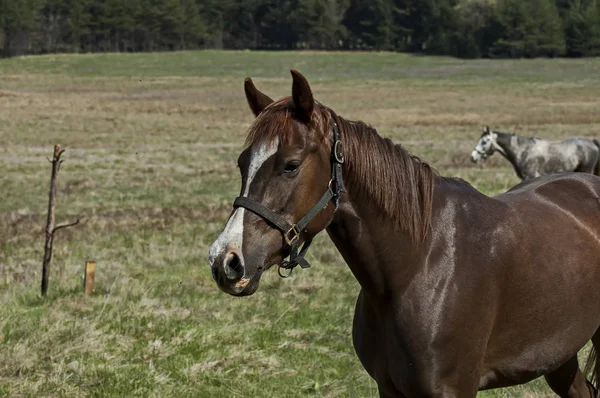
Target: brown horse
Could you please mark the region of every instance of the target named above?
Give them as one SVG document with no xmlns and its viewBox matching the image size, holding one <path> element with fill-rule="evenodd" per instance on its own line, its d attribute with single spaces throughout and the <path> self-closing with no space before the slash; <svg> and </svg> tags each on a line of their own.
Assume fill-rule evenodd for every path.
<svg viewBox="0 0 600 398">
<path fill-rule="evenodd" d="M 578 368 L 577 354 L 590 338 L 597 348 L 600 340 L 600 178 L 589 174 L 569 173 L 546 176 L 524 182 L 505 193 L 491 199 L 460 179 L 440 177 L 430 166 L 381 136 L 370 126 L 338 117 L 331 109 L 314 101 L 310 86 L 302 75 L 293 70 L 292 96 L 274 102 L 255 88 L 251 80 L 246 78 L 245 91 L 249 106 L 257 117 L 251 126 L 245 148 L 238 159 L 242 180 L 241 194 L 225 227 L 208 252 L 214 279 L 222 290 L 238 297 L 255 293 L 262 273 L 276 263 L 288 273 L 295 265 L 308 266 L 303 256 L 313 236 L 325 229 L 362 287 L 356 306 L 353 330 L 354 347 L 365 369 L 376 380 L 381 397 L 474 397 L 477 391 L 524 383 L 543 375 L 552 389 L 561 397 L 595 397 L 595 389 Z M 594 376 L 599 377 L 594 355 L 590 355 Z"/>
</svg>

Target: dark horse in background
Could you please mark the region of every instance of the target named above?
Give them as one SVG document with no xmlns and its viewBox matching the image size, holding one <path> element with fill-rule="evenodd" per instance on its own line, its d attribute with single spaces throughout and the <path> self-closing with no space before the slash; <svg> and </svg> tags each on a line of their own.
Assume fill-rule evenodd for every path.
<svg viewBox="0 0 600 398">
<path fill-rule="evenodd" d="M 559 141 L 549 141 L 537 138 L 522 137 L 514 134 L 490 130 L 488 126 L 486 126 L 471 155 L 471 160 L 475 162 L 485 160 L 497 151 L 510 162 L 518 176 L 523 180 L 534 178 L 544 175 L 563 172 L 578 172 L 600 174 L 600 141 L 583 137 L 574 137 Z"/>
<path fill-rule="evenodd" d="M 366 371 L 376 380 L 381 397 L 474 397 L 478 390 L 522 384 L 543 375 L 554 392 L 563 397 L 593 397 L 596 390 L 579 369 L 576 353 L 591 339 L 597 349 L 600 338 L 600 179 L 592 174 L 568 173 L 546 176 L 524 182 L 500 196 L 488 197 L 460 179 L 440 177 L 430 166 L 363 123 L 346 120 L 315 100 L 306 78 L 293 70 L 292 96 L 274 102 L 247 79 L 245 85 L 247 100 L 256 117 L 239 160 L 242 182 L 241 191 L 226 226 L 209 251 L 210 269 L 220 289 L 234 296 L 252 295 L 258 288 L 262 273 L 274 264 L 286 268 L 296 264 L 307 266 L 300 259 L 306 250 L 298 251 L 299 241 L 307 243 L 324 228 L 361 285 L 353 326 L 353 344 Z M 588 362 L 599 376 L 594 354 Z"/>
</svg>

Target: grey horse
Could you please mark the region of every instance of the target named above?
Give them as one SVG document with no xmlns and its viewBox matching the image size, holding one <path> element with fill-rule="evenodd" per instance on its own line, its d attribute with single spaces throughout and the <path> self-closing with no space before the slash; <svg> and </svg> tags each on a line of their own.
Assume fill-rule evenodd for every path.
<svg viewBox="0 0 600 398">
<path fill-rule="evenodd" d="M 580 137 L 574 137 L 559 141 L 549 141 L 537 138 L 521 137 L 511 133 L 505 133 L 491 130 L 486 126 L 471 155 L 471 160 L 475 162 L 485 160 L 495 152 L 499 152 L 503 156 L 512 164 L 517 174 L 522 180 L 526 180 L 544 175 L 563 172 L 582 172 L 600 175 L 600 166 L 598 161 L 600 157 L 600 144 L 597 140 Z"/>
</svg>

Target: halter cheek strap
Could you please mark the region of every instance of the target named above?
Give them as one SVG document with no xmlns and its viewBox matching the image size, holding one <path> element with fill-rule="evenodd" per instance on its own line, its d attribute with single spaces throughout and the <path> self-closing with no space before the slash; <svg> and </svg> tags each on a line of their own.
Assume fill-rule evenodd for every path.
<svg viewBox="0 0 600 398">
<path fill-rule="evenodd" d="M 247 197 L 237 197 L 233 204 L 234 208 L 242 207 L 252 212 L 267 221 L 282 232 L 284 240 L 290 249 L 289 254 L 289 260 L 283 262 L 279 266 L 279 275 L 285 278 L 290 276 L 294 268 L 299 265 L 302 268 L 307 268 L 311 266 L 304 257 L 312 242 L 312 237 L 308 237 L 300 249 L 299 243 L 301 234 L 309 223 L 323 210 L 327 207 L 330 201 L 333 200 L 335 207 L 334 211 L 338 209 L 341 194 L 344 190 L 344 185 L 342 175 L 342 166 L 344 160 L 338 125 L 333 116 L 333 145 L 331 151 L 331 177 L 326 191 L 318 202 L 295 224 L 291 224 L 282 217 L 260 203 Z"/>
</svg>

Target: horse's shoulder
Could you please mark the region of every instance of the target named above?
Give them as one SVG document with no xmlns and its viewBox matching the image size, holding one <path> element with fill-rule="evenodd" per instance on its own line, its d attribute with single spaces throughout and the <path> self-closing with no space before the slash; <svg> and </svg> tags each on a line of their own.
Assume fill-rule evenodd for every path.
<svg viewBox="0 0 600 398">
<path fill-rule="evenodd" d="M 555 141 L 551 141 L 539 138 L 530 138 L 530 142 L 534 148 L 546 148 L 555 144 Z"/>
</svg>

